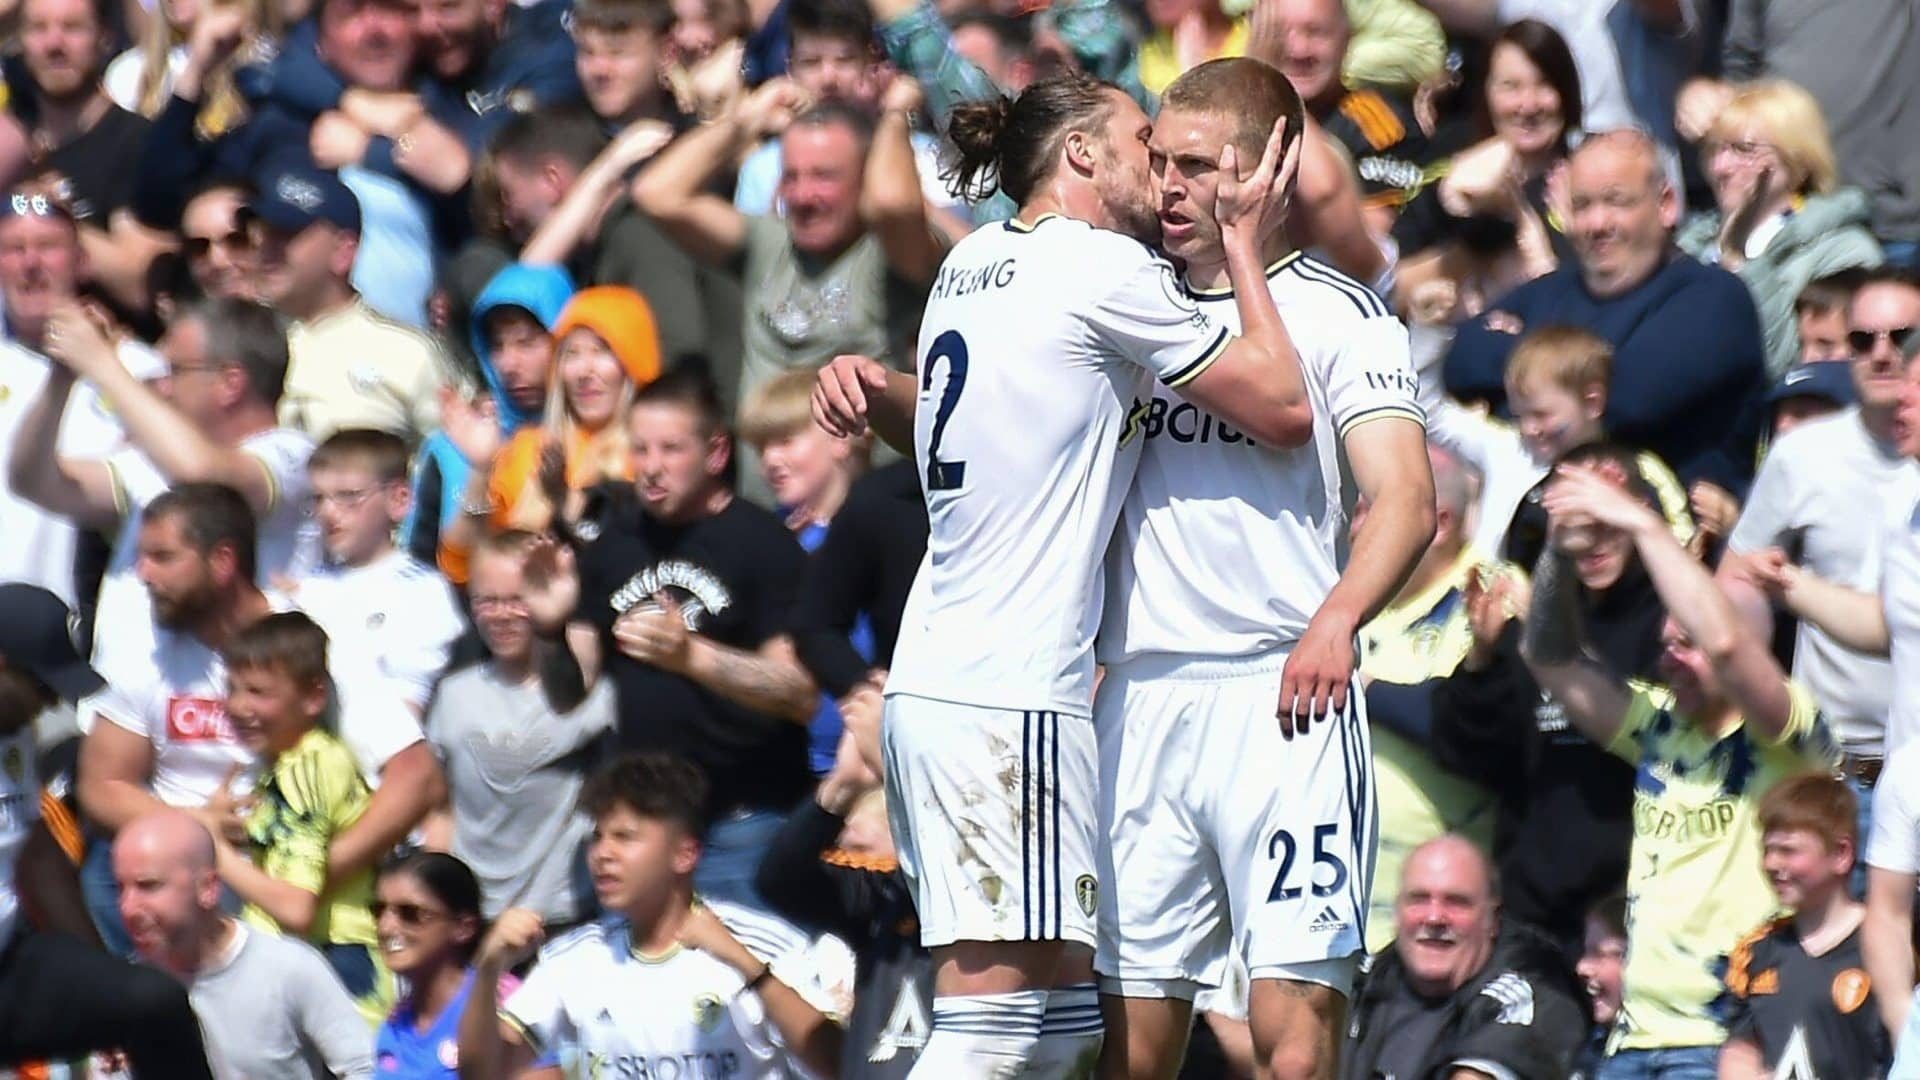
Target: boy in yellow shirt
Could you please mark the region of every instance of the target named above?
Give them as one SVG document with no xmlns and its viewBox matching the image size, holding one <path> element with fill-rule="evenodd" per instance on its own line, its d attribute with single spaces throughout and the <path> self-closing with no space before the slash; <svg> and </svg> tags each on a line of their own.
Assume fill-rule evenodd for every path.
<svg viewBox="0 0 1920 1080">
<path fill-rule="evenodd" d="M 374 873 L 366 869 L 342 882 L 329 883 L 328 849 L 332 841 L 363 813 L 371 796 L 351 750 L 320 725 L 330 700 L 326 634 L 303 613 L 273 613 L 234 635 L 221 653 L 228 670 L 227 714 L 240 741 L 259 758 L 261 770 L 245 820 L 248 853 L 222 838 L 216 863 L 221 878 L 247 904 L 242 917 L 260 926 L 304 938 L 321 950 L 373 1025 L 383 1021 L 395 995 L 392 977 L 378 956 L 376 924 L 371 913 Z"/>
</svg>

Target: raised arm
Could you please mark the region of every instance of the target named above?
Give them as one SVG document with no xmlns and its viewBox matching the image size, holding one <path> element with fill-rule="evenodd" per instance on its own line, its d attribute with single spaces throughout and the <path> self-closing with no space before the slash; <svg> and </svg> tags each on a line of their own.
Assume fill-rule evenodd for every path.
<svg viewBox="0 0 1920 1080">
<path fill-rule="evenodd" d="M 948 249 L 931 227 L 911 140 L 911 120 L 923 100 L 920 88 L 912 79 L 897 75 L 886 91 L 882 103 L 883 112 L 875 130 L 865 166 L 861 198 L 861 216 L 880 241 L 889 266 L 902 278 L 924 285 L 932 281 Z"/>
<path fill-rule="evenodd" d="M 1578 584 L 1572 557 L 1561 549 L 1557 534 L 1541 555 L 1534 571 L 1530 604 L 1521 639 L 1521 654 L 1540 686 L 1565 708 L 1570 720 L 1586 737 L 1604 747 L 1611 744 L 1622 728 L 1631 699 L 1626 682 L 1603 668 L 1585 649 L 1578 605 Z"/>
<path fill-rule="evenodd" d="M 707 191 L 711 179 L 767 133 L 778 129 L 798 111 L 803 101 L 800 91 L 785 79 L 773 80 L 758 89 L 738 107 L 726 111 L 662 150 L 634 179 L 631 196 L 637 207 L 655 221 L 684 251 L 700 262 L 715 266 L 726 266 L 741 252 L 747 239 L 748 219 L 727 200 Z"/>
<path fill-rule="evenodd" d="M 237 447 L 218 445 L 154 389 L 134 377 L 120 362 L 114 346 L 77 305 L 71 305 L 53 314 L 49 324 L 49 355 L 91 383 L 105 399 L 112 402 L 131 442 L 147 455 L 171 484 L 206 482 L 223 484 L 243 494 L 255 514 L 263 518 L 274 509 L 279 492 L 265 463 Z M 200 372 L 200 376 L 212 378 L 238 377 L 238 368 Z M 76 469 L 62 465 L 62 472 L 70 474 Z M 108 499 L 113 500 L 109 478 Z"/>
<path fill-rule="evenodd" d="M 554 211 L 544 220 L 520 252 L 519 262 L 530 264 L 563 264 L 571 259 L 584 240 L 598 232 L 604 215 L 618 196 L 632 170 L 652 157 L 673 140 L 672 128 L 660 120 L 642 119 L 627 127 L 588 165 Z"/>
<path fill-rule="evenodd" d="M 119 521 L 111 473 L 104 461 L 62 458 L 57 451 L 59 429 L 75 383 L 73 372 L 56 364 L 50 367 L 42 392 L 21 420 L 14 436 L 8 470 L 8 483 L 15 493 L 51 512 L 85 526 L 102 530 L 112 529 Z"/>
<path fill-rule="evenodd" d="M 1748 724 L 1767 739 L 1778 739 L 1786 732 L 1793 712 L 1785 675 L 1772 655 L 1769 642 L 1749 628 L 1707 569 L 1680 543 L 1661 514 L 1591 468 L 1562 465 L 1549 485 L 1544 500 L 1551 516 L 1581 515 L 1630 534 L 1642 563 L 1669 613 L 1708 660 Z"/>
</svg>

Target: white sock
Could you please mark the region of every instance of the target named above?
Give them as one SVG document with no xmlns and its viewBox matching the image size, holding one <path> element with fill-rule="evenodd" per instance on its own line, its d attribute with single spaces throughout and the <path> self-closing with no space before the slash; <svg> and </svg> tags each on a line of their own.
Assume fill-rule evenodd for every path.
<svg viewBox="0 0 1920 1080">
<path fill-rule="evenodd" d="M 1103 1039 L 1103 1024 L 1097 988 L 1092 982 L 1049 990 L 1037 1047 L 1030 1060 L 1028 1076 L 1048 1080 L 1090 1080 L 1094 1076 Z"/>
<path fill-rule="evenodd" d="M 933 1003 L 933 1030 L 910 1075 L 908 1080 L 951 1080 L 958 1077 L 982 1080 L 1012 1080 L 1023 1075 L 1039 1041 L 1042 1020 L 1047 1008 L 1047 991 L 1037 989 L 998 994 L 937 996 Z"/>
</svg>

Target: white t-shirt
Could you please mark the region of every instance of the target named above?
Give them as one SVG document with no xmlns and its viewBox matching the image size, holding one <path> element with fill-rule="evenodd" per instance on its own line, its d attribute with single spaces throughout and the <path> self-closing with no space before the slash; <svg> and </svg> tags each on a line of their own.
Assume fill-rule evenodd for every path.
<svg viewBox="0 0 1920 1080">
<path fill-rule="evenodd" d="M 235 765 L 243 769 L 231 789 L 237 794 L 251 790 L 257 759 L 236 737 L 225 713 L 226 669 L 218 654 L 190 633 L 153 627 L 153 645 L 145 655 L 117 654 L 111 664 L 93 663 L 108 687 L 78 702 L 76 712 L 83 732 L 102 719 L 150 740 L 154 760 L 149 788 L 158 800 L 173 807 L 200 807 L 217 792 Z M 286 597 L 268 592 L 267 599 L 275 612 L 293 609 Z"/>
<path fill-rule="evenodd" d="M 1012 221 L 980 228 L 953 247 L 933 283 L 920 334 L 915 445 L 929 512 L 929 547 L 907 599 L 887 691 L 983 707 L 1090 713 L 1094 669 L 1093 644 L 1103 608 L 1101 563 L 1138 459 L 1152 373 L 1174 387 L 1200 374 L 1224 352 L 1232 335 L 1183 293 L 1170 264 L 1134 239 L 1050 214 L 1031 226 Z"/>
<path fill-rule="evenodd" d="M 403 552 L 393 551 L 360 568 L 325 566 L 297 581 L 293 599 L 328 635 L 328 664 L 339 706 L 339 736 L 354 753 L 370 785 L 377 786 L 379 772 L 394 755 L 424 738 L 419 718 L 464 624 L 456 598 L 446 580 Z"/>
<path fill-rule="evenodd" d="M 29 724 L 18 732 L 0 739 L 0 950 L 4 950 L 10 941 L 18 915 L 19 904 L 15 885 L 19 858 L 40 815 L 40 790 L 34 768 L 34 728 Z"/>
<path fill-rule="evenodd" d="M 72 573 L 76 532 L 69 520 L 49 514 L 14 492 L 3 479 L 9 464 L 18 427 L 42 393 L 50 360 L 14 342 L 0 342 L 0 581 L 32 583 L 54 593 L 71 607 L 77 604 Z M 57 434 L 56 451 L 62 457 L 81 459 L 106 457 L 124 443 L 122 424 L 90 383 L 82 381 L 74 387 Z M 144 381 L 165 375 L 165 361 L 148 347 L 122 348 L 118 354 L 125 369 Z"/>
<path fill-rule="evenodd" d="M 660 958 L 643 957 L 633 949 L 628 924 L 619 917 L 608 917 L 566 934 L 541 950 L 538 964 L 502 1007 L 501 1014 L 541 1054 L 560 1046 L 573 1047 L 580 1056 L 576 1076 L 787 1078 L 799 1067 L 789 1056 L 757 993 L 747 990 L 742 975 L 704 952 L 680 947 Z M 804 933 L 782 920 L 719 900 L 705 902 L 749 951 L 772 966 L 775 975 L 821 1011 L 835 1016 L 833 1005 L 814 968 L 811 943 Z"/>
<path fill-rule="evenodd" d="M 1890 756 L 1920 737 L 1920 506 L 1912 490 L 1885 503 L 1888 516 L 1870 564 L 1878 570 L 1879 590 L 1890 640 L 1891 698 L 1883 751 Z"/>
<path fill-rule="evenodd" d="M 172 485 L 145 453 L 129 445 L 106 457 L 123 521 L 101 590 L 95 632 L 95 663 L 112 663 L 121 652 L 137 654 L 152 646 L 151 598 L 135 574 L 138 539 L 144 508 Z M 315 446 L 306 434 L 291 428 L 272 428 L 242 439 L 239 449 L 256 459 L 267 474 L 272 488 L 271 505 L 258 523 L 256 574 L 257 583 L 266 588 L 279 579 L 296 577 L 319 563 L 319 534 L 310 512 L 310 484 L 305 466 Z"/>
<path fill-rule="evenodd" d="M 1865 861 L 1869 866 L 1898 873 L 1920 873 L 1920 745 L 1908 745 L 1888 757 L 1873 791 L 1870 831 L 1865 848 Z"/>
<path fill-rule="evenodd" d="M 103 89 L 115 105 L 130 112 L 141 113 L 141 83 L 147 67 L 147 53 L 144 47 L 136 46 L 121 53 L 107 65 L 102 78 Z M 167 71 L 162 80 L 161 103 L 165 103 L 175 82 L 185 68 L 192 52 L 189 46 L 182 44 L 171 48 L 167 55 Z"/>
<path fill-rule="evenodd" d="M 1855 407 L 1798 427 L 1775 442 L 1762 463 L 1739 520 L 1727 541 L 1730 550 L 1744 554 L 1784 544 L 1796 533 L 1804 535 L 1803 565 L 1824 579 L 1865 592 L 1876 592 L 1873 528 L 1863 526 L 1862 509 L 1890 502 L 1911 504 L 1920 489 L 1920 466 L 1872 438 Z M 1882 752 L 1894 676 L 1888 662 L 1847 649 L 1809 622 L 1799 623 L 1792 676 L 1813 694 L 1847 752 L 1874 757 Z"/>
<path fill-rule="evenodd" d="M 1119 663 L 1145 654 L 1248 656 L 1296 642 L 1338 579 L 1348 536 L 1341 475 L 1342 441 L 1356 426 L 1384 417 L 1421 421 L 1405 327 L 1367 287 L 1297 251 L 1268 268 L 1269 287 L 1299 356 L 1314 417 L 1312 442 L 1292 450 L 1263 447 L 1165 387 L 1157 387 L 1144 427 L 1145 445 L 1107 562 L 1107 605 L 1099 647 L 1102 660 Z M 1240 323 L 1231 289 L 1195 293 L 1205 314 L 1237 332 Z"/>
</svg>

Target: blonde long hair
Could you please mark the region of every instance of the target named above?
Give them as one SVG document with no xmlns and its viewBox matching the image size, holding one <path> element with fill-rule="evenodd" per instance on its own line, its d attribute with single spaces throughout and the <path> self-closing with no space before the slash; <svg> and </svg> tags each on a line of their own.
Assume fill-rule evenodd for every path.
<svg viewBox="0 0 1920 1080">
<path fill-rule="evenodd" d="M 604 481 L 628 476 L 631 468 L 631 445 L 625 420 L 638 389 L 624 365 L 620 365 L 622 379 L 611 419 L 598 431 L 588 431 L 568 403 L 561 373 L 564 336 L 555 346 L 541 428 L 550 440 L 557 442 L 565 458 L 568 490 L 591 487 Z M 520 495 L 514 502 L 507 519 L 507 527 L 538 532 L 550 527 L 558 510 L 540 484 L 537 464 Z M 570 328 L 566 336 L 579 329 L 600 338 L 599 332 L 585 325 Z M 576 465 L 575 444 L 584 444 Z M 601 343 L 611 355 L 613 347 L 602 338 Z"/>
<path fill-rule="evenodd" d="M 1772 79 L 1752 83 L 1740 89 L 1717 116 L 1707 138 L 1717 143 L 1731 141 L 1750 125 L 1764 132 L 1793 176 L 1795 194 L 1829 193 L 1838 185 L 1838 166 L 1827 123 L 1817 100 L 1801 86 L 1784 80 Z"/>
<path fill-rule="evenodd" d="M 282 21 L 277 0 L 203 0 L 203 7 L 244 4 L 249 10 L 251 28 L 250 39 L 226 62 L 208 76 L 196 122 L 197 132 L 210 138 L 239 126 L 250 111 L 235 82 L 234 73 L 241 64 L 270 61 L 281 37 Z M 140 47 L 143 63 L 136 98 L 139 113 L 152 119 L 166 107 L 171 91 L 171 58 L 173 49 L 187 43 L 189 32 L 167 18 L 165 0 L 160 0 L 149 19 Z"/>
</svg>

